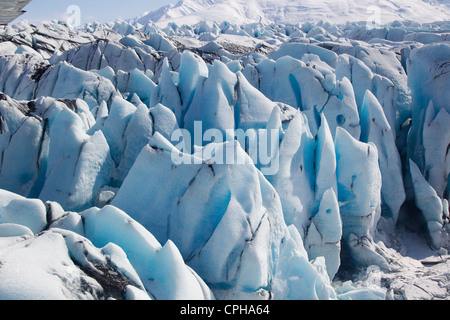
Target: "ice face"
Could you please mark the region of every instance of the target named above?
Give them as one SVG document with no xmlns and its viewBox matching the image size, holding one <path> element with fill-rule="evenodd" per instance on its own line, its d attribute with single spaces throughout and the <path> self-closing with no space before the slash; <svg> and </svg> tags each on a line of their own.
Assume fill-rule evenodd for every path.
<svg viewBox="0 0 450 320">
<path fill-rule="evenodd" d="M 412 111 L 412 127 L 408 142 L 408 155 L 415 161 L 419 168 L 424 169 L 424 160 L 422 154 L 425 147 L 423 140 L 424 125 L 426 113 L 425 111 L 428 107 L 431 101 L 436 114 L 442 109 L 449 111 L 447 102 L 449 97 L 445 88 L 448 81 L 448 55 L 450 47 L 444 44 L 435 44 L 412 50 L 408 60 L 408 83 L 411 88 L 413 98 Z"/>
<path fill-rule="evenodd" d="M 336 156 L 334 142 L 326 117 L 322 114 L 321 117 L 321 125 L 318 132 L 317 139 L 317 144 L 315 154 L 316 174 L 315 193 L 316 207 L 323 195 L 328 189 L 332 188 L 337 195 L 336 168 Z"/>
<path fill-rule="evenodd" d="M 235 130 L 235 121 L 234 112 L 232 108 L 234 101 L 234 89 L 237 82 L 237 78 L 235 74 L 230 71 L 224 63 L 216 61 L 210 70 L 208 78 L 202 78 L 200 79 L 191 104 L 186 113 L 184 120 L 185 128 L 191 132 L 194 137 L 194 121 L 202 121 L 203 133 L 209 129 L 216 129 L 224 133 L 228 130 Z"/>
<path fill-rule="evenodd" d="M 225 152 L 235 152 L 238 158 L 247 158 L 246 164 L 227 165 L 201 161 L 197 164 L 174 166 L 171 159 L 173 149 L 163 147 L 161 142 L 154 141 L 159 147 L 148 147 L 144 148 L 123 184 L 112 204 L 128 212 L 152 232 L 160 242 L 164 242 L 170 239 L 178 246 L 184 259 L 209 285 L 218 298 L 246 298 L 267 297 L 278 265 L 293 263 L 278 259 L 278 253 L 282 242 L 290 238 L 283 217 L 280 201 L 274 189 L 254 166 L 251 161 L 237 143 L 229 142 L 216 145 L 215 155 Z M 298 296 L 311 294 L 310 290 L 317 290 L 318 295 L 330 290 L 323 281 L 324 289 L 320 292 L 315 288 L 307 288 L 299 289 Z M 227 279 L 233 279 L 231 287 L 222 285 Z M 283 290 L 274 298 L 283 298 L 287 293 Z M 289 279 L 281 278 L 276 281 L 289 281 Z M 229 241 L 222 240 L 225 233 Z M 240 181 L 245 176 L 246 185 Z M 305 257 L 296 258 L 306 262 Z M 146 186 L 144 191 L 140 186 Z M 131 196 L 134 200 L 129 202 Z"/>
<path fill-rule="evenodd" d="M 114 167 L 110 153 L 110 149 L 106 139 L 102 132 L 97 132 L 93 136 L 89 136 L 84 132 L 82 123 L 79 117 L 74 113 L 67 109 L 63 109 L 58 115 L 51 126 L 50 133 L 51 139 L 49 145 L 46 179 L 39 197 L 45 201 L 49 200 L 59 202 L 67 209 L 72 210 L 83 209 L 94 205 L 93 201 L 100 188 L 109 183 L 111 171 Z"/>
<path fill-rule="evenodd" d="M 319 257 L 324 257 L 326 266 L 327 273 L 330 279 L 334 278 L 340 266 L 340 258 L 342 231 L 342 225 L 338 200 L 334 189 L 329 189 L 323 194 L 317 214 L 311 219 L 311 224 L 308 229 L 305 242 L 305 247 L 308 253 L 309 259 L 315 259 Z"/>
<path fill-rule="evenodd" d="M 382 178 L 382 185 L 381 194 L 383 203 L 388 207 L 388 211 L 387 216 L 393 217 L 394 226 L 397 222 L 400 209 L 406 198 L 403 182 L 402 169 L 400 157 L 395 141 L 395 137 L 381 106 L 376 98 L 370 91 L 366 91 L 361 110 L 361 116 L 362 134 L 361 141 L 374 143 L 378 151 L 379 165 Z"/>
<path fill-rule="evenodd" d="M 100 209 L 90 209 L 79 214 L 73 212 L 54 216 L 52 221 L 46 221 L 53 214 L 46 214 L 55 210 L 50 203 L 45 204 L 38 200 L 27 199 L 9 192 L 1 191 L 0 240 L 0 251 L 2 255 L 2 267 L 0 278 L 4 279 L 0 294 L 3 299 L 92 299 L 110 298 L 121 299 L 128 298 L 185 299 L 213 299 L 214 296 L 207 286 L 190 268 L 185 265 L 177 248 L 170 241 L 162 247 L 151 234 L 122 211 L 110 206 Z M 21 281 L 10 281 L 11 277 L 19 269 L 22 275 Z M 16 246 L 11 254 L 7 253 L 12 246 Z M 128 290 L 134 291 L 135 295 L 129 296 Z M 74 228 L 76 220 L 81 228 Z M 48 251 L 49 246 L 53 249 Z"/>
<path fill-rule="evenodd" d="M 189 51 L 185 51 L 181 56 L 180 61 L 179 81 L 178 85 L 178 89 L 180 93 L 180 98 L 182 103 L 183 109 L 181 115 L 181 119 L 180 125 L 184 127 L 184 118 L 191 104 L 195 94 L 198 83 L 203 78 L 207 78 L 209 72 L 205 62 L 198 56 Z"/>
<path fill-rule="evenodd" d="M 443 203 L 435 191 L 424 178 L 417 165 L 410 159 L 410 170 L 415 193 L 415 201 L 417 206 L 421 211 L 426 222 L 432 245 L 436 248 L 440 248 L 443 244 L 443 226 L 444 222 L 443 219 L 444 213 Z"/>
<path fill-rule="evenodd" d="M 100 79 L 92 73 L 78 69 L 65 62 L 62 62 L 57 64 L 46 72 L 39 83 L 35 96 L 36 97 L 41 97 L 50 96 L 56 98 L 72 99 L 79 98 L 84 99 L 92 109 L 96 105 L 97 105 L 102 101 L 109 101 L 114 96 L 115 90 L 114 86 L 106 79 Z"/>
<path fill-rule="evenodd" d="M 50 63 L 55 64 L 61 61 L 65 61 L 78 68 L 85 70 L 102 69 L 106 67 L 110 67 L 114 70 L 121 70 L 126 72 L 130 72 L 136 69 L 143 71 L 149 69 L 154 71 L 157 64 L 156 60 L 152 54 L 156 53 L 155 50 L 136 39 L 132 39 L 130 35 L 121 39 L 119 44 L 102 41 L 86 44 L 74 49 L 68 50 L 59 55 L 55 55 L 49 59 Z"/>
<path fill-rule="evenodd" d="M 28 118 L 21 114 L 22 121 L 20 127 L 10 133 L 3 136 L 3 143 L 2 147 L 4 156 L 3 155 L 2 167 L 11 169 L 7 170 L 2 170 L 0 179 L 2 182 L 0 187 L 26 196 L 30 195 L 32 189 L 40 173 L 37 165 L 40 159 L 40 151 L 43 141 L 43 137 L 45 133 L 45 123 L 35 118 Z M 9 141 L 5 141 L 8 135 Z"/>
<path fill-rule="evenodd" d="M 306 116 L 302 112 L 298 111 L 284 134 L 283 140 L 280 145 L 280 168 L 277 174 L 268 178 L 279 194 L 283 208 L 284 217 L 288 225 L 295 225 L 299 233 L 303 237 L 311 215 L 311 208 L 314 197 L 313 189 L 315 178 L 315 173 L 312 167 L 315 147 L 314 138 L 310 132 Z"/>
<path fill-rule="evenodd" d="M 448 146 L 450 145 L 450 133 L 446 126 L 449 122 L 450 116 L 446 109 L 441 109 L 435 117 L 435 109 L 433 103 L 430 103 L 426 113 L 423 134 L 424 155 L 426 172 L 430 184 L 436 191 L 440 198 L 448 198 L 448 177 L 450 173 L 450 158 Z M 435 136 L 440 136 L 440 139 L 436 139 Z"/>
<path fill-rule="evenodd" d="M 335 144 L 337 163 L 337 172 L 338 194 L 343 227 L 343 239 L 345 243 L 349 248 L 350 254 L 357 264 L 365 266 L 377 265 L 386 269 L 387 265 L 385 259 L 375 252 L 375 247 L 373 241 L 373 233 L 375 229 L 380 215 L 381 207 L 381 199 L 380 194 L 382 181 L 378 161 L 378 152 L 376 146 L 369 142 L 368 144 L 357 141 L 347 132 L 343 129 L 337 128 Z"/>
<path fill-rule="evenodd" d="M 176 87 L 173 81 L 169 64 L 168 60 L 165 58 L 163 61 L 162 74 L 158 85 L 155 89 L 154 94 L 152 94 L 150 102 L 150 106 L 153 107 L 160 103 L 168 107 L 173 111 L 176 116 L 179 124 L 181 120 L 182 112 L 180 96 Z"/>
<path fill-rule="evenodd" d="M 408 138 L 408 152 L 412 183 L 416 205 L 423 213 L 431 239 L 432 245 L 437 247 L 445 244 L 446 232 L 442 225 L 442 216 L 440 208 L 448 198 L 448 178 L 449 174 L 448 157 L 448 129 L 443 124 L 447 122 L 448 114 L 448 106 L 446 102 L 447 93 L 444 88 L 449 79 L 446 70 L 448 66 L 448 57 L 449 47 L 444 44 L 432 44 L 411 50 L 407 63 L 409 77 L 408 82 L 411 88 L 413 100 L 411 129 Z M 423 204 L 430 200 L 430 204 Z M 438 134 L 439 139 L 435 139 Z"/>
<path fill-rule="evenodd" d="M 238 83 L 237 92 L 237 100 L 235 106 L 235 116 L 236 128 L 240 128 L 245 130 L 248 128 L 257 128 L 265 125 L 268 121 L 273 111 L 276 107 L 275 103 L 268 99 L 249 83 L 240 70 L 237 74 Z"/>
<path fill-rule="evenodd" d="M 107 206 L 101 210 L 89 210 L 81 214 L 85 220 L 86 235 L 96 246 L 104 246 L 111 242 L 117 244 L 123 249 L 145 287 L 153 298 L 165 300 L 174 300 L 183 299 L 194 300 L 214 297 L 202 281 L 198 279 L 190 269 L 186 267 L 178 250 L 170 240 L 163 246 L 146 230 L 122 211 L 111 206 Z"/>
</svg>

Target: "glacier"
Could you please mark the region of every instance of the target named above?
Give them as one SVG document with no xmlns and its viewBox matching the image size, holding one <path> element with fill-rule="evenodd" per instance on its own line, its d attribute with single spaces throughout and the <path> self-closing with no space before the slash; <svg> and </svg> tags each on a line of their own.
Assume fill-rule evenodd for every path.
<svg viewBox="0 0 450 320">
<path fill-rule="evenodd" d="M 450 55 L 450 22 L 421 23 L 400 19 L 377 28 L 368 28 L 365 22 L 330 23 L 321 21 L 300 23 L 262 21 L 175 23 L 164 25 L 140 18 L 135 21 L 119 21 L 108 24 L 92 23 L 75 30 L 63 21 L 46 22 L 36 26 L 25 21 L 0 28 L 0 299 L 261 300 L 446 299 L 450 290 L 449 265 L 450 136 L 448 95 Z"/>
</svg>

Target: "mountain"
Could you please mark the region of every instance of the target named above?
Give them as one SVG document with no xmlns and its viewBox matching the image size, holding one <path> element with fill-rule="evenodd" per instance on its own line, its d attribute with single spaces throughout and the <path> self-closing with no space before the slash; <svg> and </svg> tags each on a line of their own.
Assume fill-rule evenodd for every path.
<svg viewBox="0 0 450 320">
<path fill-rule="evenodd" d="M 175 5 L 171 4 L 156 11 L 147 12 L 132 21 L 145 24 L 151 21 L 163 26 L 175 21 L 178 25 L 187 24 L 194 24 L 205 20 L 219 22 L 225 21 L 237 24 L 245 24 L 254 22 L 271 23 L 296 23 L 326 21 L 332 23 L 344 23 L 350 21 L 356 21 L 377 20 L 381 25 L 397 20 L 412 20 L 418 22 L 430 22 L 442 20 L 447 20 L 450 15 L 449 0 L 434 1 L 416 0 L 382 0 L 374 1 L 366 0 L 362 1 L 350 0 L 305 0 L 301 1 L 293 0 L 283 0 L 279 1 L 269 0 L 182 0 Z"/>
</svg>

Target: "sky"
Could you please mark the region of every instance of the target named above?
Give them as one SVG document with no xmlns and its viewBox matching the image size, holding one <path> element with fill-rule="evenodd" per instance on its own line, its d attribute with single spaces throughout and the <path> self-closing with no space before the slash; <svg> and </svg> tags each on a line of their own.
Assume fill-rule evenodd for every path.
<svg viewBox="0 0 450 320">
<path fill-rule="evenodd" d="M 95 21 L 102 22 L 109 22 L 119 18 L 126 19 L 133 18 L 140 15 L 146 11 L 155 10 L 170 3 L 177 3 L 179 0 L 132 0 L 130 1 L 124 0 L 59 0 L 32 0 L 24 9 L 26 13 L 14 21 L 13 24 L 18 22 L 23 19 L 27 20 L 31 23 L 38 24 L 43 21 L 54 20 L 65 20 L 72 17 L 74 22 L 78 20 L 82 24 Z M 77 6 L 79 9 L 79 16 L 78 13 Z"/>
</svg>

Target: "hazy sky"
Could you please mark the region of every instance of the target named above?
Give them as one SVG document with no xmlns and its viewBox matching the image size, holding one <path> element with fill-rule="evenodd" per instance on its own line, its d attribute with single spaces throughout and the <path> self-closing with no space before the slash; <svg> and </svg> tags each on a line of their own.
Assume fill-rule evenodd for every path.
<svg viewBox="0 0 450 320">
<path fill-rule="evenodd" d="M 52 19 L 64 20 L 73 13 L 67 13 L 67 9 L 72 5 L 77 5 L 80 9 L 80 13 L 81 23 L 94 22 L 92 21 L 105 22 L 113 21 L 118 18 L 129 19 L 137 16 L 148 10 L 154 10 L 170 3 L 177 3 L 179 0 L 133 0 L 129 1 L 125 0 L 57 0 L 33 0 L 24 8 L 27 12 L 12 23 L 25 19 L 32 23 L 37 24 L 45 20 L 54 20 Z"/>
</svg>

